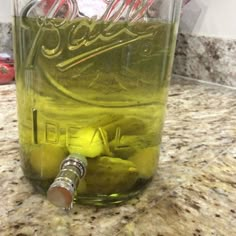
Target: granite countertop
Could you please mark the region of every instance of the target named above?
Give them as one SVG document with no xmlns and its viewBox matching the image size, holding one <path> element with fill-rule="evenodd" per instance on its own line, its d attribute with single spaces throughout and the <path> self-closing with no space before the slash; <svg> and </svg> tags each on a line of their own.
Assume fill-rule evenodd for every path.
<svg viewBox="0 0 236 236">
<path fill-rule="evenodd" d="M 175 77 L 172 81 L 168 103 L 168 112 L 164 132 L 159 169 L 149 188 L 141 195 L 120 206 L 104 208 L 76 205 L 71 212 L 66 212 L 53 206 L 41 195 L 36 193 L 24 177 L 20 168 L 17 135 L 16 101 L 15 94 L 15 84 L 0 86 L 0 146 L 0 183 L 2 188 L 0 194 L 0 236 L 41 236 L 45 235 L 94 236 L 181 236 L 236 235 L 236 100 L 236 90 L 192 81 Z"/>
</svg>

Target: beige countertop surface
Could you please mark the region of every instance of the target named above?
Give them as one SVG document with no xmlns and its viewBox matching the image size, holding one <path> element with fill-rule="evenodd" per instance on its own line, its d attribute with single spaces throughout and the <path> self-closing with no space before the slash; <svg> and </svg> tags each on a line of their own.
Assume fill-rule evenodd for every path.
<svg viewBox="0 0 236 236">
<path fill-rule="evenodd" d="M 172 83 L 169 95 L 167 116 L 164 131 L 159 168 L 152 182 L 143 194 L 119 206 L 103 208 L 88 206 L 76 205 L 71 212 L 66 212 L 53 206 L 41 195 L 37 193 L 23 176 L 20 166 L 19 147 L 17 139 L 17 126 L 15 84 L 0 86 L 0 184 L 1 188 L 0 195 L 0 236 L 41 236 L 45 235 L 52 236 L 66 235 L 71 236 L 153 236 L 217 236 L 232 236 L 236 234 L 236 90 L 192 81 L 179 78 L 174 78 Z"/>
</svg>

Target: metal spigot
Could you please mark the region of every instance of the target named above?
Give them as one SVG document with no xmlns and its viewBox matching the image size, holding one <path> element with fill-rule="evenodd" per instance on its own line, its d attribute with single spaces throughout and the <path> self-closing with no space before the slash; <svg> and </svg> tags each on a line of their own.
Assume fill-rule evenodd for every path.
<svg viewBox="0 0 236 236">
<path fill-rule="evenodd" d="M 87 161 L 85 157 L 79 154 L 70 154 L 61 164 L 60 172 L 59 173 L 49 188 L 47 192 L 47 197 L 50 202 L 56 206 L 61 207 L 68 210 L 72 208 L 73 206 L 73 201 L 75 193 L 80 181 L 85 175 L 86 173 Z"/>
</svg>

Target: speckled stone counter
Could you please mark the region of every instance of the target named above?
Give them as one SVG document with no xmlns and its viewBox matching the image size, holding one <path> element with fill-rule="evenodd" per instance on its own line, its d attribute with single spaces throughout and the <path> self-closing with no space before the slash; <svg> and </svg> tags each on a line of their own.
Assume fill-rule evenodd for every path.
<svg viewBox="0 0 236 236">
<path fill-rule="evenodd" d="M 236 54 L 236 39 L 225 39 L 192 35 L 188 34 L 179 34 L 176 49 L 174 66 L 173 70 L 175 74 L 180 75 L 191 78 L 212 82 L 229 86 L 236 87 L 236 66 L 235 62 Z"/>
<path fill-rule="evenodd" d="M 0 52 L 12 52 L 13 43 L 12 40 L 12 27 L 10 23 L 4 23 L 0 22 Z"/>
<path fill-rule="evenodd" d="M 236 91 L 220 87 L 177 78 L 172 82 L 168 103 L 168 112 L 165 125 L 159 170 L 149 188 L 141 195 L 120 206 L 104 208 L 76 205 L 71 212 L 65 212 L 53 206 L 41 195 L 35 192 L 23 175 L 20 168 L 17 135 L 17 128 L 15 88 L 14 84 L 0 87 L 0 110 L 0 182 L 1 186 L 0 197 L 0 236 L 58 236 L 62 235 L 75 236 L 186 236 L 225 236 L 236 235 L 236 100 Z"/>
</svg>

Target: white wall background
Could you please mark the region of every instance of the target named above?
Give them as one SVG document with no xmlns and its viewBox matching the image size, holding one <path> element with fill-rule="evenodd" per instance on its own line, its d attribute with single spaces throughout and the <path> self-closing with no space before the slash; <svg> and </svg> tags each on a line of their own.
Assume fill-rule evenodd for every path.
<svg viewBox="0 0 236 236">
<path fill-rule="evenodd" d="M 190 33 L 196 35 L 212 36 L 215 37 L 236 39 L 236 0 L 192 0 L 184 9 L 183 13 L 180 27 L 180 31 L 184 33 Z M 0 22 L 11 22 L 11 9 L 10 5 L 12 0 L 0 0 Z"/>
<path fill-rule="evenodd" d="M 195 35 L 200 35 L 224 38 L 236 39 L 236 0 L 192 0 L 184 9 L 181 21 L 181 32 L 194 34 Z"/>
<path fill-rule="evenodd" d="M 11 20 L 11 0 L 0 0 L 0 22 L 10 22 Z"/>
</svg>

